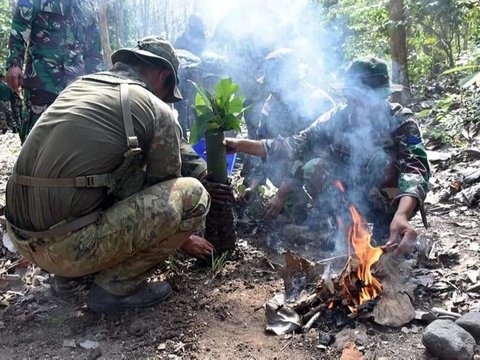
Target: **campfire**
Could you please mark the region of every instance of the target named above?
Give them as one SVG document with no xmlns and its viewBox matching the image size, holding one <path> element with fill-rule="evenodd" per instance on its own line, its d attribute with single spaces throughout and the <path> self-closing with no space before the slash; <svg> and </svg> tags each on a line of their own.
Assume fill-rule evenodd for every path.
<svg viewBox="0 0 480 360">
<path fill-rule="evenodd" d="M 378 324 L 393 326 L 399 326 L 411 320 L 415 313 L 409 297 L 402 289 L 401 280 L 395 272 L 382 275 L 382 280 L 375 276 L 373 268 L 375 264 L 391 260 L 391 254 L 385 254 L 383 248 L 372 246 L 372 235 L 366 222 L 353 204 L 347 204 L 350 219 L 344 220 L 338 218 L 338 241 L 345 241 L 346 254 L 319 261 L 315 263 L 294 255 L 290 251 L 286 251 L 286 263 L 283 273 L 285 292 L 278 294 L 266 304 L 267 330 L 280 334 L 301 330 L 308 331 L 320 319 L 329 319 L 337 325 L 344 325 L 358 318 L 373 317 Z M 343 203 L 347 203 L 344 197 L 345 190 L 341 182 L 337 181 L 334 185 L 341 191 Z M 342 270 L 336 273 L 332 270 L 334 263 Z"/>
</svg>

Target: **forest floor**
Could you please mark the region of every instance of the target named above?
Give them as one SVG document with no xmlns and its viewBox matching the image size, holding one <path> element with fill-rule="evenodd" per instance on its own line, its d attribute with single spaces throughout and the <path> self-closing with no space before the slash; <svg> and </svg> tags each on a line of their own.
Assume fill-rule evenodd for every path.
<svg viewBox="0 0 480 360">
<path fill-rule="evenodd" d="M 283 290 L 283 281 L 279 271 L 282 258 L 265 247 L 268 231 L 248 229 L 248 233 L 240 228 L 236 259 L 228 261 L 216 275 L 210 267 L 200 267 L 195 262 L 180 255 L 166 264 L 156 277 L 169 280 L 175 291 L 165 303 L 149 308 L 100 316 L 86 309 L 86 285 L 69 294 L 56 294 L 51 287 L 51 277 L 34 266 L 14 263 L 18 257 L 4 250 L 0 257 L 0 270 L 17 265 L 9 270 L 9 275 L 20 275 L 18 279 L 0 280 L 0 359 L 309 359 L 331 359 L 348 358 L 345 350 L 349 341 L 368 359 L 431 359 L 421 341 L 423 329 L 428 323 L 417 320 L 397 329 L 379 326 L 368 320 L 356 321 L 355 327 L 334 330 L 335 342 L 328 346 L 319 345 L 318 330 L 314 328 L 305 334 L 276 336 L 265 332 L 265 315 L 264 304 L 277 292 Z M 479 208 L 472 208 L 452 200 L 440 203 L 438 198 L 450 188 L 451 180 L 464 168 L 480 169 L 480 154 L 478 150 L 451 149 L 441 153 L 435 163 L 436 170 L 427 204 L 430 226 L 429 230 L 421 230 L 421 220 L 417 217 L 413 223 L 422 233 L 421 239 L 432 245 L 428 262 L 415 262 L 409 280 L 415 289 L 412 301 L 415 309 L 429 311 L 433 306 L 460 313 L 480 310 L 480 292 L 466 290 L 480 280 L 480 261 Z M 4 205 L 4 186 L 19 150 L 19 143 L 15 134 L 0 135 L 0 205 Z"/>
</svg>

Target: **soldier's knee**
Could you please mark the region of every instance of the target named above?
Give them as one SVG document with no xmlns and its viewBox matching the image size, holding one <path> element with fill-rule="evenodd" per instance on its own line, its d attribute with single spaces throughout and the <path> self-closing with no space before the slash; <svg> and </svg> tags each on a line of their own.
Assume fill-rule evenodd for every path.
<svg viewBox="0 0 480 360">
<path fill-rule="evenodd" d="M 182 189 L 184 206 L 184 212 L 193 212 L 200 215 L 199 212 L 204 213 L 208 211 L 210 204 L 210 197 L 206 189 L 198 179 L 189 177 L 179 179 L 180 183 L 179 185 Z"/>
</svg>

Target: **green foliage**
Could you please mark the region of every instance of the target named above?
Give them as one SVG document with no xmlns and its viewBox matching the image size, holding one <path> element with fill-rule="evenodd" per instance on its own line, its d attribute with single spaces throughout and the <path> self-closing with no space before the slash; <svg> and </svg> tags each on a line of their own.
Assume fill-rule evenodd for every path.
<svg viewBox="0 0 480 360">
<path fill-rule="evenodd" d="M 12 6 L 11 1 L 7 0 L 0 0 L 0 63 L 3 70 L 8 54 L 8 48 L 7 48 L 11 25 L 12 13 Z"/>
<path fill-rule="evenodd" d="M 190 136 L 190 143 L 195 145 L 204 135 L 206 130 L 217 130 L 228 131 L 233 130 L 239 132 L 241 131 L 241 124 L 244 120 L 244 114 L 251 106 L 244 107 L 245 98 L 237 95 L 239 89 L 239 85 L 235 83 L 228 77 L 219 81 L 215 88 L 215 93 L 213 94 L 203 89 L 197 84 L 192 82 L 197 91 L 193 107 L 196 114 L 196 120 L 192 126 Z"/>
<path fill-rule="evenodd" d="M 362 0 L 349 0 L 341 1 L 321 0 L 317 2 L 321 5 L 322 12 L 318 15 L 322 26 L 326 31 L 326 37 L 335 36 L 338 42 L 342 47 L 341 51 L 346 62 L 360 56 L 375 55 L 385 57 L 389 52 L 389 27 L 388 4 L 387 0 L 376 1 Z"/>
<path fill-rule="evenodd" d="M 212 251 L 211 260 L 211 266 L 212 278 L 215 278 L 221 271 L 224 267 L 228 259 L 229 253 L 228 251 L 223 253 L 219 256 L 215 256 L 213 252 Z"/>
</svg>

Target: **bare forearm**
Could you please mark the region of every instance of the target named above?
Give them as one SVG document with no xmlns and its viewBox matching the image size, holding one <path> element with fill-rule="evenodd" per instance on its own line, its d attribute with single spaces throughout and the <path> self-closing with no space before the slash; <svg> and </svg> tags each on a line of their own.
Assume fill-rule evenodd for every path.
<svg viewBox="0 0 480 360">
<path fill-rule="evenodd" d="M 241 139 L 237 139 L 227 138 L 225 141 L 227 148 L 227 152 L 240 152 L 264 158 L 267 156 L 263 143 L 261 141 L 255 140 Z"/>
<path fill-rule="evenodd" d="M 418 200 L 414 197 L 408 196 L 404 196 L 400 198 L 398 207 L 396 213 L 396 215 L 403 215 L 407 217 L 408 218 L 410 218 L 414 211 L 417 206 Z"/>
</svg>

